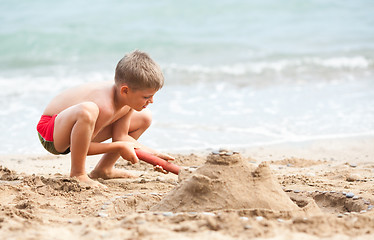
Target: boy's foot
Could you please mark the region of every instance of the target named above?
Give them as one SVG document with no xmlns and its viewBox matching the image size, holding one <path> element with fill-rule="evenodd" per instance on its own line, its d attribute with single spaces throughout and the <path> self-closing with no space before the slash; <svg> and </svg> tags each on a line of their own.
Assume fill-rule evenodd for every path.
<svg viewBox="0 0 374 240">
<path fill-rule="evenodd" d="M 101 179 L 106 179 L 125 178 L 135 178 L 137 177 L 133 175 L 128 173 L 129 172 L 122 170 L 113 168 L 109 171 L 100 171 L 95 169 L 91 171 L 91 172 L 89 175 L 90 178 L 94 179 L 103 178 Z"/>
<path fill-rule="evenodd" d="M 81 183 L 90 187 L 95 188 L 99 187 L 100 188 L 106 188 L 108 187 L 104 185 L 99 182 L 92 179 L 86 174 L 84 175 L 74 176 L 74 178 L 75 178 Z"/>
</svg>

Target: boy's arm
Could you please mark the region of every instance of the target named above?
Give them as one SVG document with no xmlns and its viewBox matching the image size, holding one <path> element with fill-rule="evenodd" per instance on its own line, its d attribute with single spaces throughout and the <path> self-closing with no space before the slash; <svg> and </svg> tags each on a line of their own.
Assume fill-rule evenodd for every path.
<svg viewBox="0 0 374 240">
<path fill-rule="evenodd" d="M 135 148 L 139 148 L 145 151 L 154 155 L 162 158 L 166 160 L 174 160 L 174 158 L 166 154 L 164 154 L 160 153 L 155 150 L 145 146 L 141 144 L 135 139 L 129 135 L 130 124 L 131 116 L 134 110 L 132 108 L 127 114 L 120 119 L 115 122 L 112 129 L 112 141 L 115 142 L 119 141 L 124 142 L 129 142 L 133 143 L 133 147 Z"/>
<path fill-rule="evenodd" d="M 141 147 L 139 143 L 139 142 L 129 135 L 130 124 L 131 116 L 134 110 L 132 108 L 126 115 L 119 119 L 114 123 L 113 122 L 112 135 L 112 142 L 122 141 L 131 142 L 133 143 L 135 148 L 139 148 Z"/>
<path fill-rule="evenodd" d="M 108 158 L 112 158 L 108 156 L 112 154 L 117 154 L 119 153 L 121 157 L 134 163 L 139 162 L 135 152 L 134 148 L 139 148 L 138 143 L 135 139 L 128 135 L 129 124 L 132 111 L 131 109 L 126 115 L 113 124 L 112 131 L 111 136 L 112 134 L 112 142 L 110 143 L 95 142 L 91 142 L 88 150 L 88 155 L 106 154 Z"/>
<path fill-rule="evenodd" d="M 88 155 L 95 155 L 108 153 L 113 152 L 119 152 L 121 155 L 126 156 L 126 155 L 129 157 L 125 157 L 123 158 L 129 159 L 133 159 L 132 153 L 134 149 L 135 148 L 133 143 L 131 142 L 123 142 L 117 141 L 119 142 L 107 143 L 95 142 L 91 142 L 89 148 L 87 156 Z"/>
</svg>

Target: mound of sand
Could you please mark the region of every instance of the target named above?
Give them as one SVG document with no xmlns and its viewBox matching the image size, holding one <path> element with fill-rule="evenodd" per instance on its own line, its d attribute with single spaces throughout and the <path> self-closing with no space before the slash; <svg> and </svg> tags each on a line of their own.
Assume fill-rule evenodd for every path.
<svg viewBox="0 0 374 240">
<path fill-rule="evenodd" d="M 297 212 L 304 212 L 312 209 L 318 212 L 318 208 L 313 201 L 302 209 L 297 206 L 287 195 L 282 189 L 278 182 L 273 177 L 270 169 L 266 161 L 257 167 L 243 160 L 240 154 L 227 155 L 221 154 L 210 154 L 207 158 L 206 164 L 200 167 L 178 186 L 173 190 L 158 204 L 151 208 L 152 211 L 195 212 L 220 210 L 225 209 L 263 209 L 282 212 L 284 211 L 296 213 Z"/>
</svg>

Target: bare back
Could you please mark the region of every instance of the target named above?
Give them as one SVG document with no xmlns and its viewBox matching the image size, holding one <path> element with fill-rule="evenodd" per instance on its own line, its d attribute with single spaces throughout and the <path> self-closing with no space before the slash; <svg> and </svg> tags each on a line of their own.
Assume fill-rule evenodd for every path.
<svg viewBox="0 0 374 240">
<path fill-rule="evenodd" d="M 47 106 L 43 114 L 51 116 L 55 114 L 58 114 L 64 110 L 75 105 L 85 102 L 93 102 L 98 106 L 99 110 L 99 115 L 96 124 L 95 128 L 96 132 L 111 124 L 117 120 L 128 114 L 131 108 L 127 106 L 117 109 L 115 105 L 115 101 L 114 86 L 112 82 L 103 82 L 101 83 L 91 83 L 78 86 L 64 91 L 52 99 L 51 101 Z"/>
</svg>

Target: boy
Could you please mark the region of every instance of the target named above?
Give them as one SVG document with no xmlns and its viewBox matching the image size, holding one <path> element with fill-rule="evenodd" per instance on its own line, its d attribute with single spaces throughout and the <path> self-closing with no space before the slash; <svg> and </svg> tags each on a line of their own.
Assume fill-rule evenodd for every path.
<svg viewBox="0 0 374 240">
<path fill-rule="evenodd" d="M 54 154 L 66 154 L 71 152 L 71 169 L 70 176 L 75 177 L 80 181 L 93 186 L 104 186 L 92 179 L 101 178 L 105 179 L 116 178 L 127 178 L 132 176 L 122 170 L 115 169 L 114 164 L 120 156 L 134 164 L 139 161 L 133 148 L 141 148 L 166 160 L 175 160 L 167 155 L 158 153 L 153 150 L 139 144 L 137 140 L 151 124 L 151 114 L 146 108 L 148 104 L 153 103 L 153 97 L 158 90 L 162 88 L 164 82 L 164 78 L 159 66 L 144 52 L 135 51 L 122 58 L 117 64 L 114 83 L 110 82 L 98 83 L 91 83 L 66 90 L 54 98 L 47 106 L 37 126 L 39 138 L 45 149 Z M 104 154 L 89 176 L 85 173 L 85 165 L 86 155 Z M 112 138 L 112 143 L 102 143 L 106 140 Z"/>
</svg>

